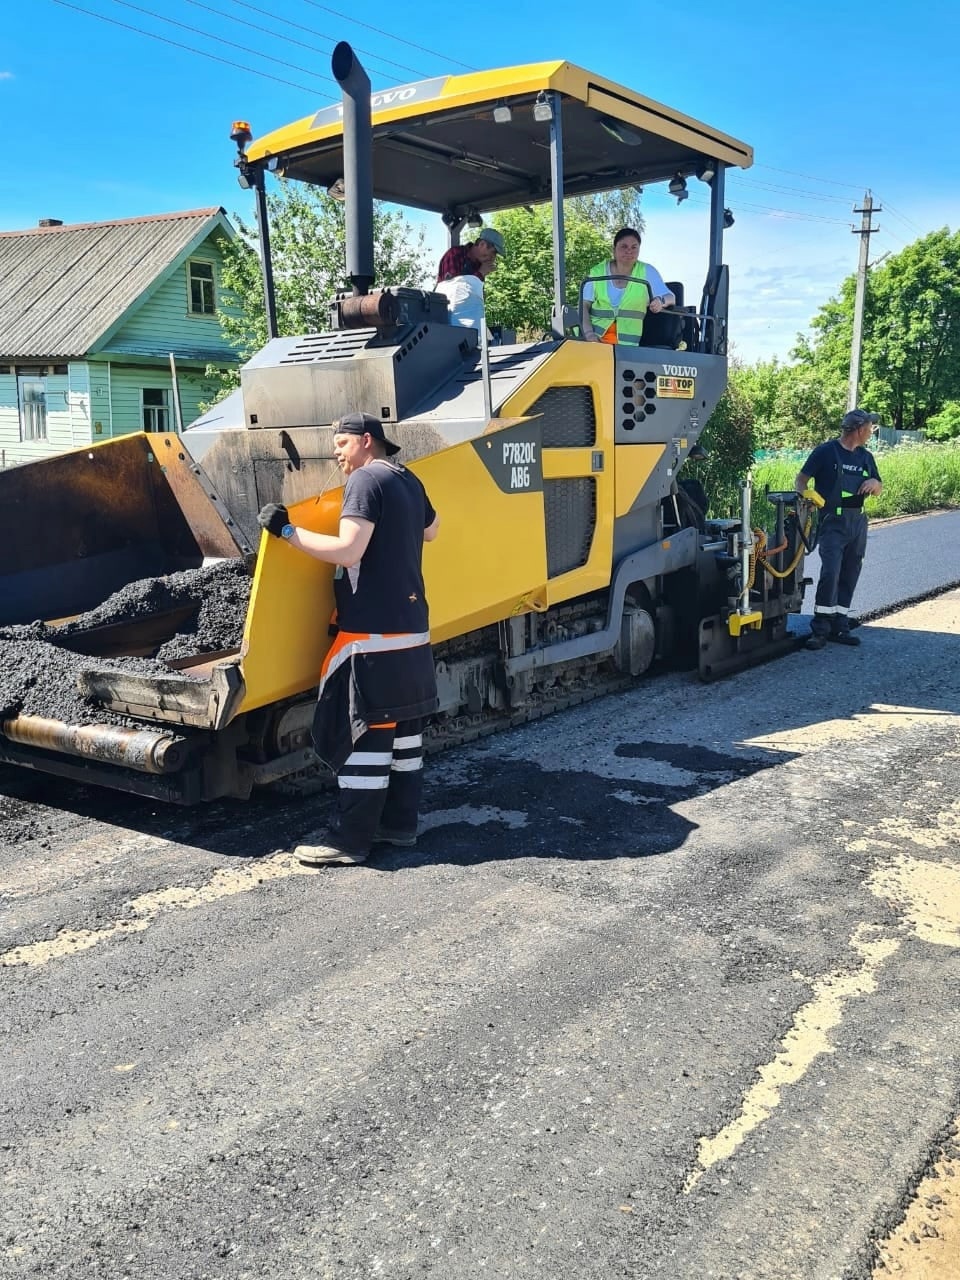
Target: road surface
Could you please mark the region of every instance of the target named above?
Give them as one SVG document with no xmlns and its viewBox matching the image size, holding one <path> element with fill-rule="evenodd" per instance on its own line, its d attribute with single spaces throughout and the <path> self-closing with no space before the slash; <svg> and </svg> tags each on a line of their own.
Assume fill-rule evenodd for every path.
<svg viewBox="0 0 960 1280">
<path fill-rule="evenodd" d="M 910 1206 L 921 1215 L 891 1266 L 923 1280 L 955 1280 L 960 1084 L 960 801 L 960 593 L 954 592 L 862 625 L 863 647 L 799 653 L 713 686 L 675 674 L 432 761 L 420 846 L 377 856 L 365 867 L 305 871 L 288 850 L 322 820 L 329 801 L 258 801 L 185 812 L 12 771 L 0 772 L 0 987 L 5 1070 L 0 1085 L 0 1270 L 4 1276 L 225 1280 L 471 1280 L 475 1277 L 833 1280 L 871 1276 L 883 1242 Z"/>
<path fill-rule="evenodd" d="M 854 598 L 854 608 L 859 616 L 872 617 L 960 583 L 960 510 L 934 512 L 928 515 L 870 522 L 867 551 L 860 583 Z M 805 572 L 815 585 L 819 572 L 819 557 L 816 552 L 805 560 Z M 805 615 L 813 613 L 814 590 L 812 586 L 806 593 L 803 611 Z"/>
</svg>

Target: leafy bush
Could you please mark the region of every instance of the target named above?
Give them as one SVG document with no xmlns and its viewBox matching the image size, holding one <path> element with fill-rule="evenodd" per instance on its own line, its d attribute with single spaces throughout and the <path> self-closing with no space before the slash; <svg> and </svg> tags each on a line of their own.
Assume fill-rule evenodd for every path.
<svg viewBox="0 0 960 1280">
<path fill-rule="evenodd" d="M 689 472 L 701 481 L 709 497 L 711 517 L 718 518 L 737 516 L 740 510 L 740 485 L 753 461 L 756 448 L 753 410 L 750 400 L 735 383 L 731 383 L 719 401 L 700 438 L 700 442 L 710 455 L 706 462 L 688 464 Z"/>
</svg>

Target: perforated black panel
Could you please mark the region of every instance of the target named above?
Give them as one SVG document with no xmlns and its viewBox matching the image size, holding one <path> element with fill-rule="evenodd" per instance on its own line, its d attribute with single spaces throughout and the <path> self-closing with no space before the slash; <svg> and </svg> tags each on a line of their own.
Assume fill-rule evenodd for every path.
<svg viewBox="0 0 960 1280">
<path fill-rule="evenodd" d="M 596 421 L 592 391 L 589 387 L 572 386 L 568 387 L 552 387 L 542 395 L 524 412 L 528 416 L 541 415 L 543 447 L 588 447 L 594 445 L 596 438 Z"/>
<path fill-rule="evenodd" d="M 591 477 L 544 481 L 544 498 L 548 576 L 552 578 L 582 566 L 588 559 L 596 518 L 596 483 Z"/>
</svg>

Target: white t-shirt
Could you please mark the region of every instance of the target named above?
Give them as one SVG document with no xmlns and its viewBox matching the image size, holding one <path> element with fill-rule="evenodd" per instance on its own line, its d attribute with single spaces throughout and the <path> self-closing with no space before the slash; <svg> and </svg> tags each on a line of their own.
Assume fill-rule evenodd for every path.
<svg viewBox="0 0 960 1280">
<path fill-rule="evenodd" d="M 652 292 L 652 298 L 663 298 L 669 291 L 660 274 L 651 264 L 645 264 L 645 280 Z M 615 308 L 619 307 L 624 292 L 623 288 L 618 288 L 611 279 L 604 282 L 607 286 L 611 304 Z M 595 295 L 594 282 L 591 278 L 585 283 L 583 291 L 583 298 L 586 303 L 593 303 Z M 612 270 L 608 274 L 614 274 Z"/>
<path fill-rule="evenodd" d="M 477 275 L 458 276 L 438 283 L 434 286 L 435 291 L 447 295 L 449 306 L 448 313 L 449 323 L 476 329 L 479 333 L 484 320 L 483 280 Z"/>
</svg>

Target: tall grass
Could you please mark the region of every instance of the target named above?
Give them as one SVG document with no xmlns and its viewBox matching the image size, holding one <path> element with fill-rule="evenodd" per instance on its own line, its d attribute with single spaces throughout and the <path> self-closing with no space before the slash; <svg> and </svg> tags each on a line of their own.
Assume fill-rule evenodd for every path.
<svg viewBox="0 0 960 1280">
<path fill-rule="evenodd" d="M 960 439 L 946 442 L 925 442 L 885 448 L 878 445 L 874 450 L 883 484 L 883 492 L 877 497 L 868 499 L 864 507 L 869 514 L 880 518 L 919 513 L 948 506 L 960 506 Z M 791 490 L 804 459 L 793 452 L 786 456 L 772 456 L 757 462 L 752 470 L 757 523 L 767 523 L 766 513 L 773 510 L 763 500 L 764 490 Z"/>
</svg>

